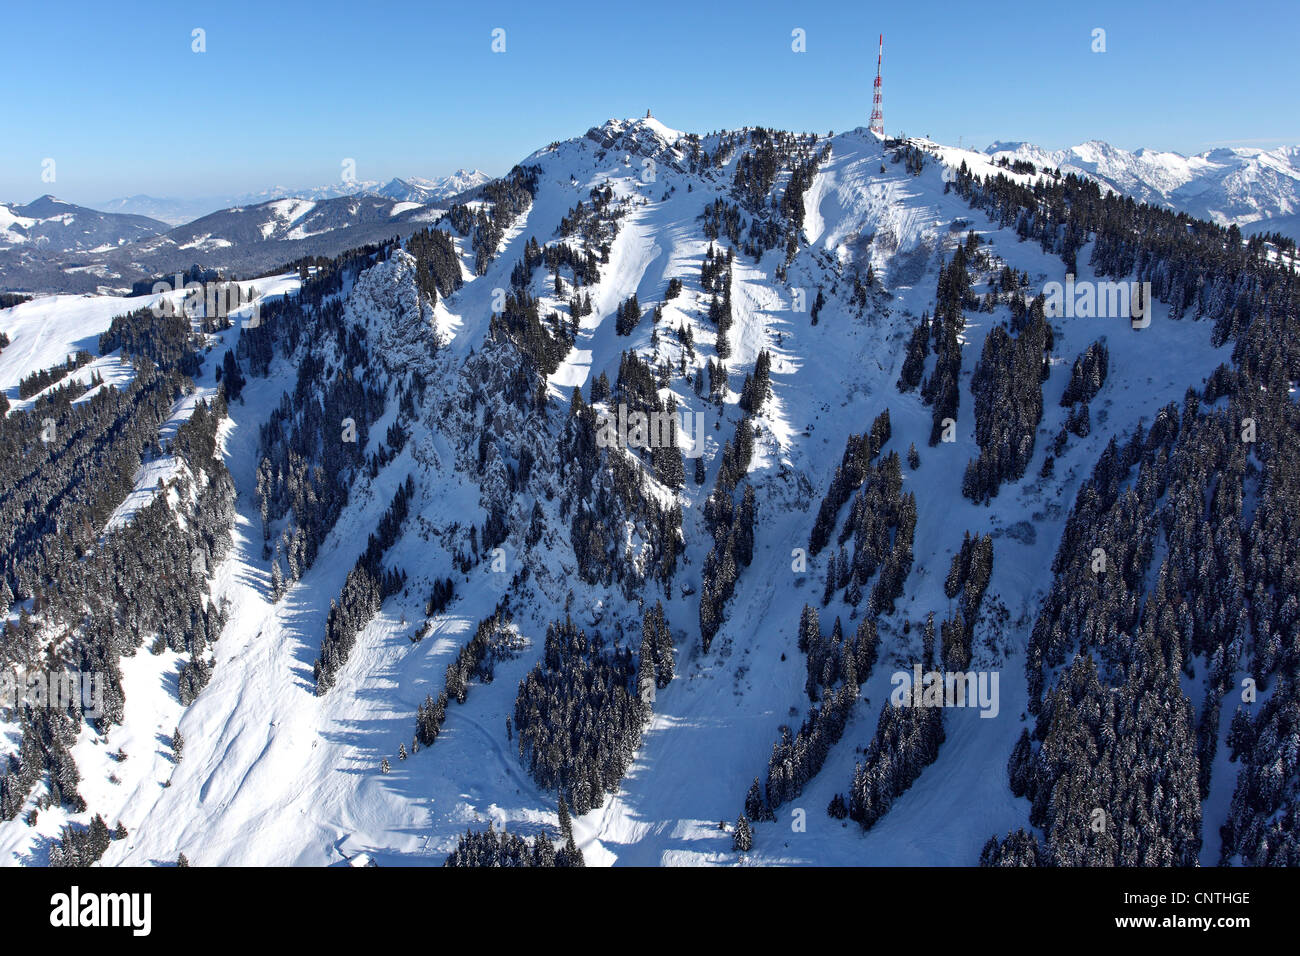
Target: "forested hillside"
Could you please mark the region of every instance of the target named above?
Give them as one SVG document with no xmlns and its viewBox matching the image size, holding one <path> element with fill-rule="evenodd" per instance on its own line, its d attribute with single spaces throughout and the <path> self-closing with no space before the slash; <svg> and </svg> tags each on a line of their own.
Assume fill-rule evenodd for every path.
<svg viewBox="0 0 1300 956">
<path fill-rule="evenodd" d="M 334 257 L 306 257 L 242 282 L 253 302 L 227 315 L 187 311 L 177 298 L 41 297 L 0 310 L 0 664 L 12 679 L 50 671 L 104 678 L 97 712 L 21 692 L 0 702 L 0 861 L 331 864 L 355 857 L 458 867 L 713 863 L 1136 865 L 1293 864 L 1300 796 L 1300 547 L 1294 532 L 1300 301 L 1294 246 L 1139 203 L 1087 179 L 920 140 L 746 129 L 697 136 L 648 119 L 610 122 L 541 150 L 429 222 Z M 1057 309 L 1051 289 L 1065 287 L 1135 295 L 1130 309 Z"/>
</svg>

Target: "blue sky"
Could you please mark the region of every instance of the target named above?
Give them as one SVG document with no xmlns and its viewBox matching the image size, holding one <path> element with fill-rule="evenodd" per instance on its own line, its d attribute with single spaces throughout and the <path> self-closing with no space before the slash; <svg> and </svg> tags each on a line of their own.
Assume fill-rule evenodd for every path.
<svg viewBox="0 0 1300 956">
<path fill-rule="evenodd" d="M 826 2 L 604 2 L 456 3 L 342 2 L 74 3 L 5 1 L 0 7 L 5 83 L 0 104 L 0 199 L 27 201 L 47 191 L 80 203 L 139 193 L 185 197 L 334 182 L 349 157 L 360 179 L 441 175 L 463 165 L 499 174 L 541 145 L 580 134 L 609 117 L 653 114 L 672 127 L 701 132 L 752 124 L 821 132 L 867 125 L 878 33 L 884 31 L 886 128 L 981 147 L 994 140 L 1028 140 L 1053 148 L 1099 137 L 1120 145 L 1194 152 L 1220 145 L 1300 143 L 1300 120 L 1288 73 L 1300 32 L 1300 5 L 1290 0 L 1119 2 Z M 492 30 L 505 29 L 505 53 L 492 53 Z M 791 32 L 805 30 L 807 52 L 793 53 Z M 1093 29 L 1105 29 L 1106 53 L 1093 53 Z M 44 159 L 56 160 L 54 184 L 41 181 Z M 206 53 L 192 52 L 195 28 L 205 30 Z"/>
</svg>

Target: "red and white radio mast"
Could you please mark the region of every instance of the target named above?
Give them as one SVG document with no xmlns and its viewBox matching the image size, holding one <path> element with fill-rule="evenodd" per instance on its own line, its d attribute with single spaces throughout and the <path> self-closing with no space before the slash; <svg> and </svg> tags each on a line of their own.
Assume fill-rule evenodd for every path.
<svg viewBox="0 0 1300 956">
<path fill-rule="evenodd" d="M 877 72 L 874 84 L 873 107 L 869 126 L 870 130 L 882 136 L 884 135 L 882 99 L 882 79 L 881 74 L 883 54 L 883 34 L 880 33 Z"/>
</svg>

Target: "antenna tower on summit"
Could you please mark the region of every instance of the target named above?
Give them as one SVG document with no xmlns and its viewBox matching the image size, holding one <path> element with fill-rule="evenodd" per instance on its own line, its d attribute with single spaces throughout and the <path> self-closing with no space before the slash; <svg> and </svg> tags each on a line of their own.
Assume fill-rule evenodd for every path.
<svg viewBox="0 0 1300 956">
<path fill-rule="evenodd" d="M 877 73 L 874 84 L 873 107 L 869 127 L 871 131 L 884 136 L 882 97 L 882 80 L 883 32 L 879 39 Z"/>
</svg>

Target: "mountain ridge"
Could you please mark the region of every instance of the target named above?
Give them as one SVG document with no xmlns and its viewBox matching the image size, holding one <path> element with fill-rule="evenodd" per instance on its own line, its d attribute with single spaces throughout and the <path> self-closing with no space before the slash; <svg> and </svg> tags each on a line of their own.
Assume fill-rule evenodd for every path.
<svg viewBox="0 0 1300 956">
<path fill-rule="evenodd" d="M 204 216 L 226 209 L 291 198 L 320 200 L 367 192 L 371 192 L 402 201 L 419 201 L 423 204 L 452 196 L 483 184 L 492 178 L 478 169 L 460 169 L 444 176 L 429 178 L 413 177 L 395 177 L 386 182 L 369 180 L 298 188 L 275 186 L 247 193 L 195 198 L 159 197 L 141 194 L 107 200 L 93 205 L 103 211 L 143 215 L 160 220 L 173 227 L 185 225 Z"/>
<path fill-rule="evenodd" d="M 122 291 L 153 274 L 168 274 L 200 260 L 204 266 L 238 273 L 259 272 L 306 255 L 328 255 L 384 237 L 384 214 L 402 236 L 437 218 L 446 202 L 470 197 L 490 180 L 481 171 L 461 169 L 440 179 L 395 178 L 385 183 L 365 181 L 294 190 L 277 187 L 241 197 L 242 201 L 167 229 L 157 221 L 113 220 L 95 235 L 101 240 L 91 247 L 84 242 L 65 249 L 26 241 L 11 207 L 0 206 L 0 236 L 18 237 L 7 248 L 0 241 L 0 286 L 21 291 Z M 1096 139 L 1054 152 L 1023 142 L 995 142 L 981 151 L 959 149 L 916 137 L 909 142 L 938 151 L 954 167 L 975 154 L 999 163 L 1028 162 L 1038 169 L 1055 169 L 1087 176 L 1125 195 L 1222 224 L 1236 221 L 1245 234 L 1275 231 L 1294 238 L 1300 233 L 1300 147 L 1215 149 L 1192 157 L 1146 148 L 1130 152 Z M 663 159 L 680 167 L 683 142 L 699 141 L 699 135 L 675 130 L 653 117 L 612 118 L 586 131 L 585 138 L 607 149 L 620 148 L 654 162 Z M 301 229 L 280 229 L 277 216 L 256 211 L 289 199 L 322 204 Z M 545 154 L 553 145 L 532 152 L 524 162 Z M 338 200 L 366 196 L 377 198 L 341 204 Z"/>
</svg>

